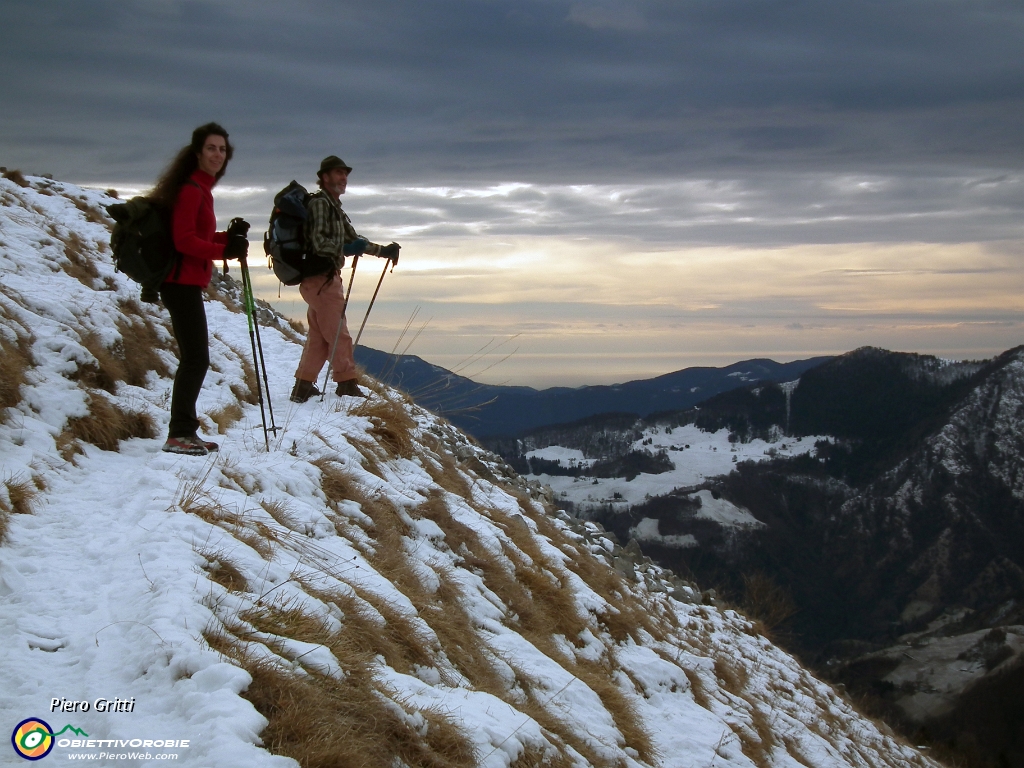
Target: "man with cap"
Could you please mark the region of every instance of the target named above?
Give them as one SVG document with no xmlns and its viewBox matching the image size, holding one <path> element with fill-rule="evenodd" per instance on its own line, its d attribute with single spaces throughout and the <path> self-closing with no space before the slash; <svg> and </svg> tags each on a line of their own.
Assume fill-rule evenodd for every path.
<svg viewBox="0 0 1024 768">
<path fill-rule="evenodd" d="M 290 399 L 299 404 L 320 393 L 315 382 L 323 365 L 333 353 L 332 366 L 337 395 L 364 396 L 358 386 L 358 378 L 353 355 L 353 342 L 348 330 L 345 315 L 345 300 L 340 269 L 344 267 L 346 255 L 356 256 L 366 253 L 397 262 L 400 246 L 394 242 L 385 246 L 370 242 L 356 233 L 347 214 L 341 209 L 340 196 L 345 192 L 351 167 L 338 157 L 333 155 L 324 159 L 317 174 L 320 190 L 309 198 L 304 233 L 307 248 L 330 265 L 323 274 L 306 277 L 299 285 L 300 293 L 307 306 L 308 337 L 295 374 L 296 380 Z"/>
</svg>

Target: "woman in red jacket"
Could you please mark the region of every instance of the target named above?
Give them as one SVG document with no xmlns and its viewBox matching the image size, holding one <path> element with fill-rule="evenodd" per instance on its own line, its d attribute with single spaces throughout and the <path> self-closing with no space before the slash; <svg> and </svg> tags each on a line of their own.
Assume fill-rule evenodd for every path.
<svg viewBox="0 0 1024 768">
<path fill-rule="evenodd" d="M 171 226 L 178 262 L 160 289 L 160 296 L 169 313 L 179 350 L 179 366 L 175 375 L 171 401 L 171 417 L 164 451 L 192 455 L 204 455 L 219 448 L 216 443 L 202 441 L 196 433 L 200 424 L 196 412 L 196 403 L 209 366 L 208 331 L 202 292 L 210 282 L 215 260 L 243 257 L 247 253 L 246 222 L 234 219 L 226 232 L 217 232 L 211 189 L 224 174 L 233 153 L 227 132 L 216 123 L 209 123 L 194 130 L 190 144 L 182 149 L 164 172 L 150 196 L 151 200 L 171 211 Z"/>
</svg>

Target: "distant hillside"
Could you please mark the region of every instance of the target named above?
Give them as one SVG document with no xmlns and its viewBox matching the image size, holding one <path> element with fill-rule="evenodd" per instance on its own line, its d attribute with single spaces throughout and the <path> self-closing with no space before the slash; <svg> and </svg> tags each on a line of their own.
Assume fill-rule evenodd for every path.
<svg viewBox="0 0 1024 768">
<path fill-rule="evenodd" d="M 411 355 L 393 355 L 361 346 L 356 351 L 356 361 L 372 375 L 413 395 L 418 403 L 443 416 L 479 439 L 517 436 L 543 426 L 565 423 L 607 412 L 620 412 L 646 416 L 653 413 L 689 408 L 713 395 L 759 381 L 785 382 L 799 378 L 803 372 L 832 358 L 821 357 L 781 364 L 768 359 L 756 359 L 739 362 L 723 368 L 692 367 L 653 378 L 606 386 L 560 387 L 538 390 L 528 387 L 495 386 L 477 383 Z"/>
</svg>

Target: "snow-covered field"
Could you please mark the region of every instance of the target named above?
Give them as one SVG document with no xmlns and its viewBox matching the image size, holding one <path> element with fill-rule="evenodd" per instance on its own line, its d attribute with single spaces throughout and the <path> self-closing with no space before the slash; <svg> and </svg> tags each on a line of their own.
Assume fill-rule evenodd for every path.
<svg viewBox="0 0 1024 768">
<path fill-rule="evenodd" d="M 626 506 L 641 502 L 647 498 L 666 494 L 676 489 L 697 485 L 709 478 L 729 473 L 737 462 L 765 460 L 773 456 L 788 457 L 813 452 L 815 442 L 825 438 L 818 436 L 807 436 L 800 438 L 783 438 L 775 443 L 758 439 L 745 443 L 730 443 L 728 430 L 723 429 L 713 433 L 703 431 L 692 424 L 673 428 L 649 427 L 633 445 L 634 449 L 656 451 L 665 448 L 676 469 L 656 475 L 642 474 L 629 481 L 622 478 L 603 478 L 539 475 L 531 477 L 551 487 L 557 498 L 573 502 L 579 509 L 606 504 Z M 589 466 L 594 461 L 584 458 L 582 451 L 556 446 L 529 451 L 526 456 L 561 461 L 563 465 Z"/>
<path fill-rule="evenodd" d="M 138 289 L 114 271 L 104 247 L 109 232 L 93 211 L 108 201 L 100 193 L 31 178 L 29 188 L 0 179 L 0 327 L 6 375 L 13 382 L 19 353 L 28 365 L 0 419 L 0 520 L 7 526 L 0 547 L 0 724 L 13 739 L 0 749 L 0 765 L 24 765 L 16 751 L 53 750 L 44 760 L 90 759 L 98 766 L 164 763 L 210 768 L 298 765 L 357 765 L 363 760 L 342 751 L 365 742 L 369 765 L 588 766 L 751 767 L 935 765 L 864 718 L 731 611 L 673 599 L 691 594 L 649 563 L 622 578 L 610 565 L 611 544 L 598 529 L 549 512 L 530 498 L 526 485 L 449 425 L 377 386 L 366 401 L 332 396 L 297 407 L 286 400 L 301 347 L 285 332 L 266 327 L 262 338 L 279 432 L 265 450 L 258 406 L 243 402 L 249 330 L 231 297 L 207 302 L 213 365 L 198 403 L 209 436 L 221 441 L 221 452 L 202 459 L 161 453 L 171 381 L 155 369 L 113 380 L 110 371 L 137 363 L 128 340 L 149 337 L 159 362 L 175 367 L 163 309 L 132 304 Z M 693 435 L 671 486 L 724 470 L 734 455 L 724 437 Z M 110 442 L 101 429 L 132 412 L 139 432 L 152 420 L 155 434 Z M 304 752 L 331 738 L 339 751 L 316 762 Z M 636 486 L 653 493 L 667 478 L 646 478 Z M 742 458 L 766 447 L 736 446 Z"/>
</svg>

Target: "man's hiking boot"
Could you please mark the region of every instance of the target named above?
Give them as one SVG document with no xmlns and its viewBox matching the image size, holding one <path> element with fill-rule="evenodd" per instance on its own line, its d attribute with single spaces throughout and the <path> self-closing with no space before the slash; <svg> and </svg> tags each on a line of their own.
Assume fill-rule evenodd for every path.
<svg viewBox="0 0 1024 768">
<path fill-rule="evenodd" d="M 338 396 L 348 396 L 361 397 L 365 398 L 366 396 L 360 389 L 358 385 L 358 379 L 351 379 L 337 383 L 336 394 Z"/>
<path fill-rule="evenodd" d="M 304 403 L 311 398 L 321 394 L 314 382 L 297 379 L 290 396 L 291 401 L 297 403 Z"/>
<path fill-rule="evenodd" d="M 182 437 L 169 437 L 161 448 L 165 452 L 187 455 L 206 456 L 211 450 L 215 451 L 219 449 L 215 443 L 207 443 L 194 436 L 186 436 Z M 212 449 L 207 446 L 213 446 Z"/>
</svg>

